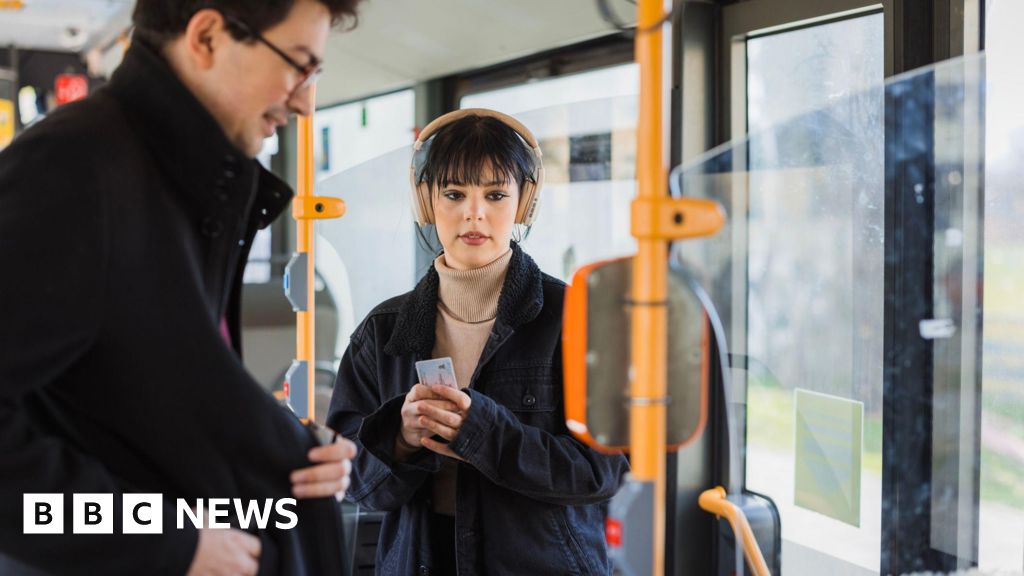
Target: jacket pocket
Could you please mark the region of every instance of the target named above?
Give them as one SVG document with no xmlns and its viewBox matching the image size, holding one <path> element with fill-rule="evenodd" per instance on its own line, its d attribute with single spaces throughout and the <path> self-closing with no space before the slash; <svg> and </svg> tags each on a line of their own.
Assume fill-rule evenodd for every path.
<svg viewBox="0 0 1024 576">
<path fill-rule="evenodd" d="M 548 362 L 524 362 L 520 363 L 508 363 L 496 365 L 481 377 L 481 391 L 500 404 L 518 414 L 550 412 L 556 410 L 560 404 L 560 380 L 554 379 L 552 363 Z"/>
</svg>

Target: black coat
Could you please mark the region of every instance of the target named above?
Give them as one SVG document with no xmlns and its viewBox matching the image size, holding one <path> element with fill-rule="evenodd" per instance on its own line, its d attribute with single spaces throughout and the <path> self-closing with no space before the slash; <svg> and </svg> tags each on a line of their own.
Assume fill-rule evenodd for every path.
<svg viewBox="0 0 1024 576">
<path fill-rule="evenodd" d="M 255 231 L 271 222 L 291 200 L 287 186 L 240 153 L 155 51 L 136 41 L 107 87 L 81 102 L 63 107 L 23 134 L 0 154 L 0 349 L 0 553 L 58 574 L 184 574 L 193 557 L 198 533 L 194 528 L 176 529 L 175 498 L 290 498 L 289 472 L 310 465 L 305 454 L 316 443 L 312 434 L 258 385 L 220 333 L 219 324 L 226 317 L 237 348 L 240 278 Z M 296 530 L 263 530 L 262 574 L 321 574 L 341 569 L 340 512 L 333 498 L 299 502 Z M 71 493 L 113 493 L 116 507 L 122 492 L 163 493 L 163 535 L 122 535 L 119 506 L 112 535 L 71 535 Z M 22 535 L 22 493 L 65 493 L 64 535 Z"/>
<path fill-rule="evenodd" d="M 617 491 L 628 467 L 624 457 L 601 455 L 571 437 L 565 425 L 562 391 L 561 331 L 565 284 L 544 274 L 516 244 L 500 296 L 495 323 L 467 390 L 472 400 L 470 412 L 450 448 L 467 462 L 458 464 L 456 506 L 456 553 L 459 575 L 508 574 L 610 574 L 611 568 L 603 538 L 608 501 Z M 377 573 L 393 576 L 431 574 L 432 555 L 430 547 L 431 475 L 439 469 L 441 457 L 423 448 L 405 462 L 395 462 L 392 451 L 401 426 L 400 410 L 406 394 L 417 381 L 414 362 L 431 356 L 434 341 L 439 279 L 433 266 L 413 291 L 378 305 L 354 332 L 340 368 L 327 423 L 360 444 L 348 497 L 369 509 L 386 511 L 377 554 Z"/>
</svg>

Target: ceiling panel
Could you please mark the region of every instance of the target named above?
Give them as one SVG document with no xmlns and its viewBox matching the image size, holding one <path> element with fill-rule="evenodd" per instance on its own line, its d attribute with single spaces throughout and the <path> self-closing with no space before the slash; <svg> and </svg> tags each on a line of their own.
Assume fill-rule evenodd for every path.
<svg viewBox="0 0 1024 576">
<path fill-rule="evenodd" d="M 332 33 L 326 52 L 325 72 L 318 87 L 318 104 L 326 105 L 409 86 L 418 81 L 484 67 L 608 34 L 613 29 L 600 18 L 595 0 L 369 0 L 361 5 L 359 24 L 354 31 Z M 0 11 L 0 45 L 14 44 L 20 47 L 77 52 L 108 41 L 128 27 L 134 0 L 24 0 L 25 8 L 19 11 Z M 608 0 L 628 22 L 633 20 L 635 7 L 629 0 Z M 68 27 L 83 31 L 75 46 L 67 46 Z"/>
<path fill-rule="evenodd" d="M 0 10 L 0 45 L 14 45 L 20 48 L 78 52 L 95 40 L 97 36 L 105 34 L 114 21 L 125 21 L 133 5 L 134 0 L 23 0 L 25 5 L 20 11 Z"/>
<path fill-rule="evenodd" d="M 318 105 L 322 106 L 410 85 L 415 82 L 488 66 L 608 34 L 613 31 L 600 17 L 594 0 L 371 0 L 363 5 L 358 26 L 354 31 L 334 33 L 328 44 L 324 74 L 318 87 Z M 626 21 L 634 21 L 635 6 L 626 0 L 609 0 Z"/>
</svg>

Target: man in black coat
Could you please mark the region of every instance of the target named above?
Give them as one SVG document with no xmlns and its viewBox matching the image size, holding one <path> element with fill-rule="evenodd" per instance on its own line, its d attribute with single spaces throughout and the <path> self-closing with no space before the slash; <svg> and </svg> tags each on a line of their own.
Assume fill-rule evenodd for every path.
<svg viewBox="0 0 1024 576">
<path fill-rule="evenodd" d="M 253 160 L 263 141 L 293 114 L 311 112 L 311 89 L 332 23 L 354 16 L 358 0 L 138 0 L 134 16 L 136 37 L 107 87 L 86 100 L 62 108 L 15 140 L 0 156 L 0 454 L 0 573 L 93 574 L 340 574 L 342 560 L 340 514 L 334 498 L 346 489 L 354 445 L 345 440 L 318 447 L 314 434 L 264 392 L 239 361 L 239 299 L 242 273 L 252 238 L 288 205 L 292 191 Z M 179 529 L 177 499 L 239 498 L 244 503 L 297 497 L 295 529 L 275 527 L 276 514 L 265 529 L 195 529 L 187 519 Z M 162 494 L 162 534 L 124 534 L 122 528 L 122 494 Z M 73 534 L 73 494 L 113 494 L 112 534 Z M 23 534 L 33 510 L 24 494 L 63 494 L 63 534 Z"/>
</svg>

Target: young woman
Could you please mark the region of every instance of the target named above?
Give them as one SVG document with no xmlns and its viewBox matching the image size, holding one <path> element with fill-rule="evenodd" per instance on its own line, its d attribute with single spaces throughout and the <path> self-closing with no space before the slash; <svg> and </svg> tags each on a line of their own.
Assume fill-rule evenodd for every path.
<svg viewBox="0 0 1024 576">
<path fill-rule="evenodd" d="M 628 466 L 624 457 L 601 455 L 572 438 L 563 424 L 561 334 L 564 283 L 543 273 L 513 239 L 514 231 L 531 223 L 543 174 L 539 147 L 527 129 L 513 119 L 493 111 L 476 109 L 449 113 L 426 126 L 417 142 L 411 172 L 414 205 L 420 225 L 434 224 L 442 251 L 413 291 L 379 304 L 355 331 L 340 367 L 327 424 L 359 444 L 348 497 L 368 509 L 386 511 L 377 554 L 377 572 L 386 575 L 608 574 L 612 571 L 603 539 L 607 503 L 619 487 Z M 415 361 L 451 356 L 458 388 L 417 383 Z"/>
</svg>

